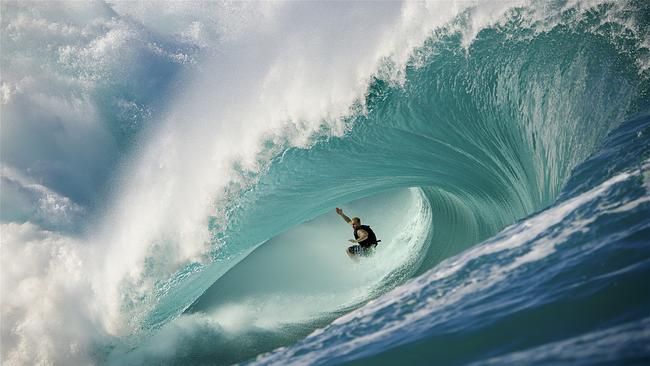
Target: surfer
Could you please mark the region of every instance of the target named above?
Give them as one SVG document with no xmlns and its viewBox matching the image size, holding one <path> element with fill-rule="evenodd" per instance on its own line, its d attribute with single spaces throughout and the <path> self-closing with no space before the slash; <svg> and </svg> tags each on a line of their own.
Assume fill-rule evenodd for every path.
<svg viewBox="0 0 650 366">
<path fill-rule="evenodd" d="M 376 236 L 372 229 L 367 225 L 361 225 L 361 220 L 357 217 L 350 218 L 343 213 L 342 209 L 337 207 L 336 210 L 337 214 L 341 216 L 346 222 L 352 225 L 355 239 L 350 239 L 349 242 L 358 243 L 347 248 L 347 253 L 350 258 L 356 261 L 361 256 L 368 256 L 373 253 L 376 246 L 382 240 L 377 240 Z"/>
</svg>

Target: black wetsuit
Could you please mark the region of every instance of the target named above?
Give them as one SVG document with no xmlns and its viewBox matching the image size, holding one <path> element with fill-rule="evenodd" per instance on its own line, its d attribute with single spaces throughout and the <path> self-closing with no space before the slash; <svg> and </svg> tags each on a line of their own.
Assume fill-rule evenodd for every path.
<svg viewBox="0 0 650 366">
<path fill-rule="evenodd" d="M 362 255 L 366 256 L 372 253 L 374 248 L 375 248 L 380 240 L 377 240 L 376 236 L 373 230 L 369 226 L 365 225 L 361 225 L 358 229 L 354 229 L 353 232 L 355 239 L 359 238 L 357 231 L 361 229 L 367 232 L 368 236 L 365 240 L 358 242 L 359 243 L 348 248 L 348 250 L 353 254 Z"/>
</svg>

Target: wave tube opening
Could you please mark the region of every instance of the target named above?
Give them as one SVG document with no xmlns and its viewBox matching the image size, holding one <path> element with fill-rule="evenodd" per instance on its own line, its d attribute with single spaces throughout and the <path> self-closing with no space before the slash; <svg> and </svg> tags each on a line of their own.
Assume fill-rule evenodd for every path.
<svg viewBox="0 0 650 366">
<path fill-rule="evenodd" d="M 266 241 L 219 279 L 174 322 L 166 326 L 119 362 L 136 363 L 165 355 L 165 350 L 171 343 L 176 351 L 174 360 L 180 362 L 201 362 L 191 355 L 212 353 L 204 362 L 214 362 L 217 349 L 219 363 L 232 363 L 301 339 L 318 327 L 325 325 L 337 317 L 402 283 L 412 276 L 422 263 L 430 243 L 432 229 L 431 208 L 422 190 L 417 188 L 404 188 L 390 190 L 340 205 L 349 216 L 361 216 L 362 223 L 371 226 L 381 241 L 372 255 L 353 263 L 346 253 L 353 229 L 332 211 L 297 226 Z M 200 352 L 203 347 L 209 348 L 212 352 Z"/>
</svg>

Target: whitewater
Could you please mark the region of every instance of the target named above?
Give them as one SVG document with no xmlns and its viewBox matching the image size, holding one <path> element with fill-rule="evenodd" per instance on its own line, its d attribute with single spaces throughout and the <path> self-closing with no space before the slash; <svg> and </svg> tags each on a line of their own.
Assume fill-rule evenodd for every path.
<svg viewBox="0 0 650 366">
<path fill-rule="evenodd" d="M 644 364 L 650 359 L 650 46 L 650 5 L 643 1 L 273 2 L 35 2 L 6 0 L 0 7 L 0 243 L 1 361 L 3 365 L 53 364 L 58 365 L 231 365 L 558 364 Z M 371 225 L 382 241 L 373 256 L 354 264 L 345 253 L 352 230 L 334 213 L 335 206 Z"/>
</svg>

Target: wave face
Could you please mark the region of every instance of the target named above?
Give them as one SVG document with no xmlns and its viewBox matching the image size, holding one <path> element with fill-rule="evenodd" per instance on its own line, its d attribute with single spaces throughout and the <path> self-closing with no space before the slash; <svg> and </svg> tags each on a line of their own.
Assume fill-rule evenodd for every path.
<svg viewBox="0 0 650 366">
<path fill-rule="evenodd" d="M 247 361 L 254 364 L 427 364 L 433 359 L 446 364 L 593 363 L 639 361 L 649 357 L 650 293 L 645 282 L 650 272 L 650 98 L 649 6 L 643 2 L 507 3 L 266 4 L 262 6 L 224 3 L 172 4 L 97 3 L 61 5 L 2 2 L 2 116 L 2 361 L 11 364 L 54 363 L 134 364 L 228 364 Z M 338 206 L 372 226 L 382 241 L 373 257 L 355 264 L 344 254 L 350 229 L 332 212 Z"/>
<path fill-rule="evenodd" d="M 493 237 L 455 256 L 450 257 L 420 276 L 370 302 L 359 310 L 343 316 L 294 345 L 279 349 L 255 360 L 250 364 L 336 364 L 350 362 L 365 365 L 406 363 L 423 364 L 433 358 L 442 360 L 446 364 L 530 364 L 606 362 L 617 363 L 638 362 L 648 358 L 648 308 L 650 297 L 644 283 L 650 271 L 647 243 L 650 226 L 647 219 L 650 212 L 648 189 L 650 176 L 649 143 L 650 118 L 647 114 L 625 124 L 610 136 L 601 150 L 577 168 L 557 203 L 508 227 Z"/>
</svg>

